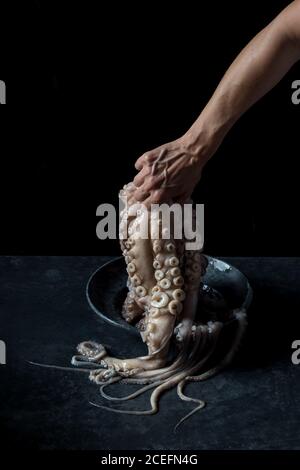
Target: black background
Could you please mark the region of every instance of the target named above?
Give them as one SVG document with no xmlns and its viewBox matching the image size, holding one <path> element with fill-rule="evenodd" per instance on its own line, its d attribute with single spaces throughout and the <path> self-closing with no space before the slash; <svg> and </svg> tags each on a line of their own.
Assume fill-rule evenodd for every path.
<svg viewBox="0 0 300 470">
<path fill-rule="evenodd" d="M 2 141 L 1 166 L 1 254 L 119 254 L 118 241 L 98 241 L 95 235 L 97 206 L 104 202 L 117 203 L 118 189 L 135 176 L 134 162 L 142 153 L 183 134 L 200 113 L 226 69 L 247 42 L 290 2 L 286 1 L 216 2 L 79 2 L 61 2 L 55 1 L 18 2 L 12 13 L 13 26 L 7 34 L 0 78 L 6 80 L 8 103 L 1 116 Z M 212 255 L 234 256 L 239 255 L 299 255 L 298 201 L 299 197 L 298 152 L 300 106 L 292 105 L 292 81 L 300 78 L 300 67 L 298 63 L 276 88 L 241 119 L 227 137 L 218 152 L 208 164 L 193 199 L 205 204 L 205 251 Z"/>
</svg>

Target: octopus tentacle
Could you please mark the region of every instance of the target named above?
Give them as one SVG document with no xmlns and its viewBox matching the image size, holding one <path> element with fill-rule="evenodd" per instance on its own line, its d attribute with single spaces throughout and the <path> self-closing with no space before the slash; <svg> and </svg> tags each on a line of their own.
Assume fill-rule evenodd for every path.
<svg viewBox="0 0 300 470">
<path fill-rule="evenodd" d="M 160 397 L 166 391 L 177 386 L 177 394 L 182 401 L 194 403 L 198 405 L 180 420 L 175 427 L 175 432 L 183 422 L 205 406 L 205 401 L 187 396 L 184 392 L 184 388 L 188 382 L 196 382 L 205 380 L 221 370 L 230 362 L 239 344 L 246 327 L 246 315 L 244 311 L 229 312 L 228 316 L 238 321 L 237 331 L 228 352 L 221 362 L 205 371 L 208 363 L 211 365 L 223 323 L 215 320 L 219 315 L 207 317 L 198 312 L 198 300 L 200 284 L 207 266 L 207 260 L 199 251 L 185 250 L 185 239 L 181 240 L 175 239 L 174 221 L 168 229 L 160 211 L 147 211 L 134 199 L 135 185 L 131 183 L 124 187 L 120 194 L 125 203 L 125 208 L 121 214 L 120 233 L 120 243 L 128 275 L 127 287 L 128 291 L 121 313 L 124 319 L 135 326 L 140 332 L 141 338 L 148 348 L 148 354 L 137 358 L 120 359 L 109 355 L 105 347 L 93 341 L 85 341 L 77 347 L 78 354 L 73 356 L 72 363 L 76 368 L 36 364 L 45 367 L 89 373 L 89 379 L 99 385 L 102 398 L 111 402 L 124 402 L 134 399 L 150 390 L 150 408 L 145 410 L 125 410 L 91 402 L 93 406 L 117 413 L 133 415 L 152 415 L 158 411 Z M 123 397 L 111 396 L 104 391 L 107 387 L 116 383 L 141 385 L 143 387 Z M 165 178 L 164 184 L 168 185 L 168 164 L 173 158 L 164 159 L 163 151 L 152 167 L 153 173 L 162 168 Z M 170 346 L 173 341 L 179 351 L 175 357 L 169 360 Z M 145 230 L 149 237 L 140 236 Z"/>
<path fill-rule="evenodd" d="M 174 433 L 182 423 L 194 414 L 205 406 L 205 402 L 201 400 L 190 397 L 183 394 L 183 389 L 186 383 L 190 378 L 190 374 L 197 372 L 211 357 L 216 350 L 217 342 L 220 332 L 222 328 L 222 324 L 217 322 L 214 325 L 213 335 L 213 340 L 210 348 L 206 355 L 200 362 L 190 369 L 189 374 L 187 374 L 182 381 L 179 382 L 177 389 L 178 396 L 184 401 L 186 401 L 198 403 L 198 406 L 182 418 L 180 420 L 174 428 Z"/>
<path fill-rule="evenodd" d="M 176 373 L 186 369 L 186 364 L 182 369 L 182 365 L 184 362 L 184 358 L 179 354 L 178 358 L 171 366 L 153 371 L 145 371 L 148 372 L 154 372 L 151 379 L 148 375 L 149 384 L 141 389 L 125 397 L 113 397 L 104 393 L 104 389 L 106 388 L 106 385 L 103 385 L 100 390 L 102 397 L 109 400 L 118 401 L 124 401 L 132 399 L 161 384 L 172 375 Z M 138 379 L 135 378 L 126 380 L 126 383 L 144 384 L 148 381 L 144 378 Z M 204 331 L 204 326 L 199 331 L 200 333 Z M 199 341 L 193 349 L 197 349 Z M 206 335 L 204 338 L 203 347 L 205 344 Z M 200 340 L 200 335 L 197 336 Z"/>
<path fill-rule="evenodd" d="M 236 334 L 232 345 L 229 351 L 220 363 L 211 369 L 198 376 L 187 377 L 187 380 L 196 382 L 206 380 L 212 377 L 217 374 L 222 370 L 229 365 L 233 358 L 235 353 L 239 346 L 242 338 L 245 332 L 247 324 L 247 317 L 245 311 L 240 310 L 233 313 L 238 323 Z"/>
<path fill-rule="evenodd" d="M 210 351 L 201 362 L 195 366 L 191 368 L 190 366 L 186 368 L 180 372 L 176 374 L 171 376 L 170 378 L 157 386 L 153 392 L 150 398 L 151 409 L 147 410 L 138 411 L 132 410 L 124 410 L 107 407 L 103 405 L 92 403 L 91 404 L 100 408 L 108 410 L 114 412 L 123 414 L 140 415 L 146 415 L 155 414 L 158 410 L 158 404 L 160 396 L 166 391 L 171 388 L 175 386 L 189 374 L 200 368 L 206 361 L 211 354 Z M 215 337 L 214 342 L 216 342 L 217 334 L 220 329 L 220 324 L 215 323 L 209 332 Z M 146 386 L 141 393 L 144 393 Z M 193 348 L 197 350 L 197 345 Z M 200 338 L 200 335 L 197 337 Z"/>
<path fill-rule="evenodd" d="M 59 370 L 68 371 L 73 371 L 90 373 L 92 369 L 88 368 L 79 368 L 75 369 L 72 367 L 63 366 L 47 364 L 34 362 L 32 361 L 27 361 L 28 364 L 40 367 Z"/>
<path fill-rule="evenodd" d="M 246 311 L 240 310 L 233 313 L 234 316 L 238 322 L 236 334 L 232 345 L 229 351 L 221 362 L 221 363 L 198 376 L 187 376 L 178 386 L 178 393 L 182 399 L 183 396 L 191 401 L 197 402 L 197 399 L 190 398 L 185 396 L 182 392 L 185 385 L 189 382 L 198 382 L 206 380 L 212 377 L 218 373 L 223 369 L 228 366 L 232 359 L 237 349 L 244 334 L 246 328 L 247 322 Z M 199 406 L 197 407 L 179 421 L 175 427 L 175 432 L 181 424 L 199 410 L 203 407 L 199 399 Z"/>
<path fill-rule="evenodd" d="M 195 338 L 195 344 L 192 350 L 192 352 L 188 353 L 188 349 L 184 348 L 175 361 L 169 366 L 164 368 L 142 372 L 135 375 L 135 378 L 125 380 L 124 383 L 139 384 L 143 384 L 147 383 L 147 378 L 149 381 L 148 383 L 152 383 L 152 379 L 163 378 L 169 378 L 170 375 L 186 369 L 186 362 L 187 358 L 191 358 L 195 354 L 200 338 L 201 333 L 203 338 L 200 351 L 202 350 L 205 344 L 206 340 L 206 335 L 204 334 L 206 331 L 206 325 L 200 325 L 197 336 Z M 196 341 L 198 337 L 198 342 Z"/>
<path fill-rule="evenodd" d="M 106 385 L 103 385 L 100 390 L 101 396 L 109 400 L 120 401 L 124 401 L 129 400 L 138 396 L 144 393 L 150 389 L 155 387 L 161 384 L 164 380 L 168 378 L 176 372 L 182 370 L 182 364 L 185 358 L 179 355 L 176 361 L 171 364 L 171 366 L 165 368 L 159 369 L 152 371 L 147 371 L 142 375 L 148 378 L 132 379 L 125 379 L 122 383 L 141 384 L 146 384 L 147 386 L 125 397 L 113 397 L 104 393 L 104 389 L 106 388 Z M 153 372 L 152 379 L 147 373 Z M 187 367 L 185 365 L 184 369 Z"/>
<path fill-rule="evenodd" d="M 134 392 L 129 395 L 122 397 L 115 397 L 108 395 L 104 392 L 104 390 L 107 386 L 112 385 L 107 383 L 101 386 L 100 391 L 101 396 L 106 399 L 112 401 L 128 401 L 137 397 L 141 395 L 147 391 L 161 384 L 162 383 L 161 379 L 160 381 L 153 382 L 138 390 Z"/>
<path fill-rule="evenodd" d="M 174 428 L 174 432 L 176 432 L 179 426 L 198 411 L 202 409 L 206 406 L 206 402 L 200 399 L 189 397 L 183 393 L 183 389 L 186 384 L 186 379 L 184 379 L 178 384 L 177 389 L 177 393 L 179 397 L 182 401 L 192 402 L 198 404 L 198 406 L 196 407 L 187 414 L 182 418 L 180 420 L 176 425 Z"/>
<path fill-rule="evenodd" d="M 71 360 L 71 364 L 76 367 L 86 366 L 90 368 L 91 369 L 99 368 L 99 362 L 98 364 L 97 360 L 92 360 L 92 359 L 87 361 L 85 356 L 84 356 L 77 355 L 73 356 Z"/>
</svg>

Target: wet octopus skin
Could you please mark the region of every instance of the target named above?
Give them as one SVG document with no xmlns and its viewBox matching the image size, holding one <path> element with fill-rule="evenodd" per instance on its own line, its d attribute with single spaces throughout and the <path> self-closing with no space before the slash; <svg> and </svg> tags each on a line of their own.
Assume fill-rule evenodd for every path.
<svg viewBox="0 0 300 470">
<path fill-rule="evenodd" d="M 136 358 L 120 359 L 108 356 L 104 346 L 93 341 L 85 341 L 77 346 L 78 355 L 73 356 L 71 363 L 77 368 L 48 365 L 29 362 L 32 364 L 60 370 L 73 370 L 89 374 L 90 379 L 100 386 L 101 397 L 112 402 L 122 402 L 131 400 L 152 389 L 149 409 L 139 411 L 114 408 L 90 402 L 93 406 L 118 413 L 134 415 L 152 415 L 158 411 L 160 396 L 166 391 L 177 386 L 177 394 L 181 400 L 198 405 L 177 423 L 175 430 L 188 418 L 205 406 L 205 401 L 189 397 L 182 392 L 187 383 L 204 381 L 219 372 L 230 363 L 240 343 L 247 325 L 246 310 L 230 310 L 228 318 L 236 321 L 235 334 L 227 352 L 217 364 L 211 365 L 210 360 L 218 348 L 219 340 L 225 321 L 218 320 L 218 315 L 212 314 L 210 319 L 201 316 L 203 312 L 198 312 L 199 287 L 207 266 L 207 259 L 198 251 L 188 251 L 185 247 L 185 240 L 174 239 L 163 224 L 163 220 L 158 213 L 138 210 L 132 211 L 136 203 L 132 195 L 135 188 L 131 182 L 120 193 L 126 204 L 120 226 L 122 236 L 120 242 L 128 273 L 128 293 L 123 306 L 122 315 L 127 322 L 135 324 L 148 348 L 148 355 Z M 140 384 L 144 387 L 126 396 L 116 397 L 108 395 L 104 390 L 109 386 L 119 382 L 123 384 Z M 146 223 L 151 236 L 147 239 L 137 238 L 138 229 Z M 177 354 L 173 359 L 169 359 L 169 350 L 172 343 L 176 346 Z M 158 226 L 159 231 L 153 230 Z"/>
<path fill-rule="evenodd" d="M 231 318 L 237 320 L 236 334 L 228 352 L 219 364 L 205 371 L 205 367 L 218 345 L 218 341 L 223 325 L 221 321 L 207 321 L 207 323 L 196 320 L 199 286 L 207 265 L 207 259 L 198 251 L 185 249 L 185 240 L 175 240 L 166 228 L 161 225 L 163 221 L 159 213 L 136 210 L 137 201 L 132 197 L 135 186 L 131 183 L 123 188 L 120 195 L 126 204 L 124 209 L 120 226 L 122 237 L 120 242 L 128 273 L 128 293 L 123 306 L 122 315 L 127 322 L 132 323 L 140 330 L 141 337 L 148 347 L 148 355 L 136 358 L 120 359 L 109 356 L 102 345 L 91 341 L 86 341 L 78 345 L 78 355 L 73 357 L 72 365 L 81 366 L 96 367 L 92 370 L 82 369 L 89 372 L 90 380 L 101 386 L 100 393 L 105 400 L 124 402 L 135 398 L 148 390 L 153 389 L 150 399 L 150 409 L 141 411 L 117 409 L 93 403 L 94 406 L 114 412 L 138 415 L 149 415 L 157 412 L 159 400 L 162 393 L 171 388 L 177 386 L 178 396 L 185 401 L 197 403 L 197 407 L 180 420 L 177 426 L 205 405 L 203 401 L 186 396 L 183 392 L 184 387 L 188 382 L 205 380 L 227 366 L 239 345 L 247 323 L 245 310 L 231 311 Z M 145 385 L 141 389 L 123 397 L 113 397 L 105 393 L 105 388 L 117 382 Z M 135 236 L 142 224 L 147 224 L 150 235 L 149 239 L 142 239 Z M 170 363 L 168 356 L 171 343 L 175 344 L 178 351 L 177 357 Z M 155 223 L 159 225 L 159 238 L 153 236 Z M 135 205 L 135 212 L 130 212 Z"/>
</svg>

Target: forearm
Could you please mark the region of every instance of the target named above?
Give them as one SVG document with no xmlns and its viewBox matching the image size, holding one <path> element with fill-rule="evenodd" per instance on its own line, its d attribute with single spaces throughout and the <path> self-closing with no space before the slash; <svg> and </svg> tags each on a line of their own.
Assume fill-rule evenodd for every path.
<svg viewBox="0 0 300 470">
<path fill-rule="evenodd" d="M 277 84 L 295 62 L 300 59 L 300 0 L 296 0 L 250 42 L 231 65 L 208 103 L 197 120 L 185 135 L 174 141 L 161 146 L 141 156 L 135 164 L 140 173 L 134 179 L 135 188 L 134 195 L 136 201 L 142 202 L 148 206 L 152 203 L 173 202 L 185 203 L 190 197 L 201 176 L 203 167 L 207 161 L 215 152 L 229 130 L 244 112 Z"/>
<path fill-rule="evenodd" d="M 240 54 L 229 68 L 212 97 L 197 120 L 187 133 L 188 140 L 194 147 L 198 148 L 202 158 L 209 159 L 216 150 L 230 129 L 243 113 L 276 85 L 296 61 L 300 59 L 300 1 L 296 0 L 271 23 L 252 40 Z"/>
</svg>

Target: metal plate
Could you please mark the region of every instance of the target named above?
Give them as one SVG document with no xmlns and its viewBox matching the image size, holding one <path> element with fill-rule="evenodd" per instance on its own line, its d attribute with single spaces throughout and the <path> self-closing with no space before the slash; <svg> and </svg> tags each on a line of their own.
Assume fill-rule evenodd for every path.
<svg viewBox="0 0 300 470">
<path fill-rule="evenodd" d="M 218 259 L 207 256 L 208 262 L 208 267 L 199 292 L 199 299 L 198 312 L 214 312 L 216 311 L 238 309 L 244 307 L 247 311 L 252 299 L 252 290 L 246 277 L 236 268 Z M 93 273 L 88 282 L 86 290 L 87 299 L 92 309 L 105 321 L 111 324 L 122 328 L 133 334 L 139 335 L 138 329 L 124 321 L 121 315 L 122 305 L 126 297 L 127 291 L 126 283 L 127 279 L 126 265 L 122 256 L 103 265 Z"/>
</svg>

